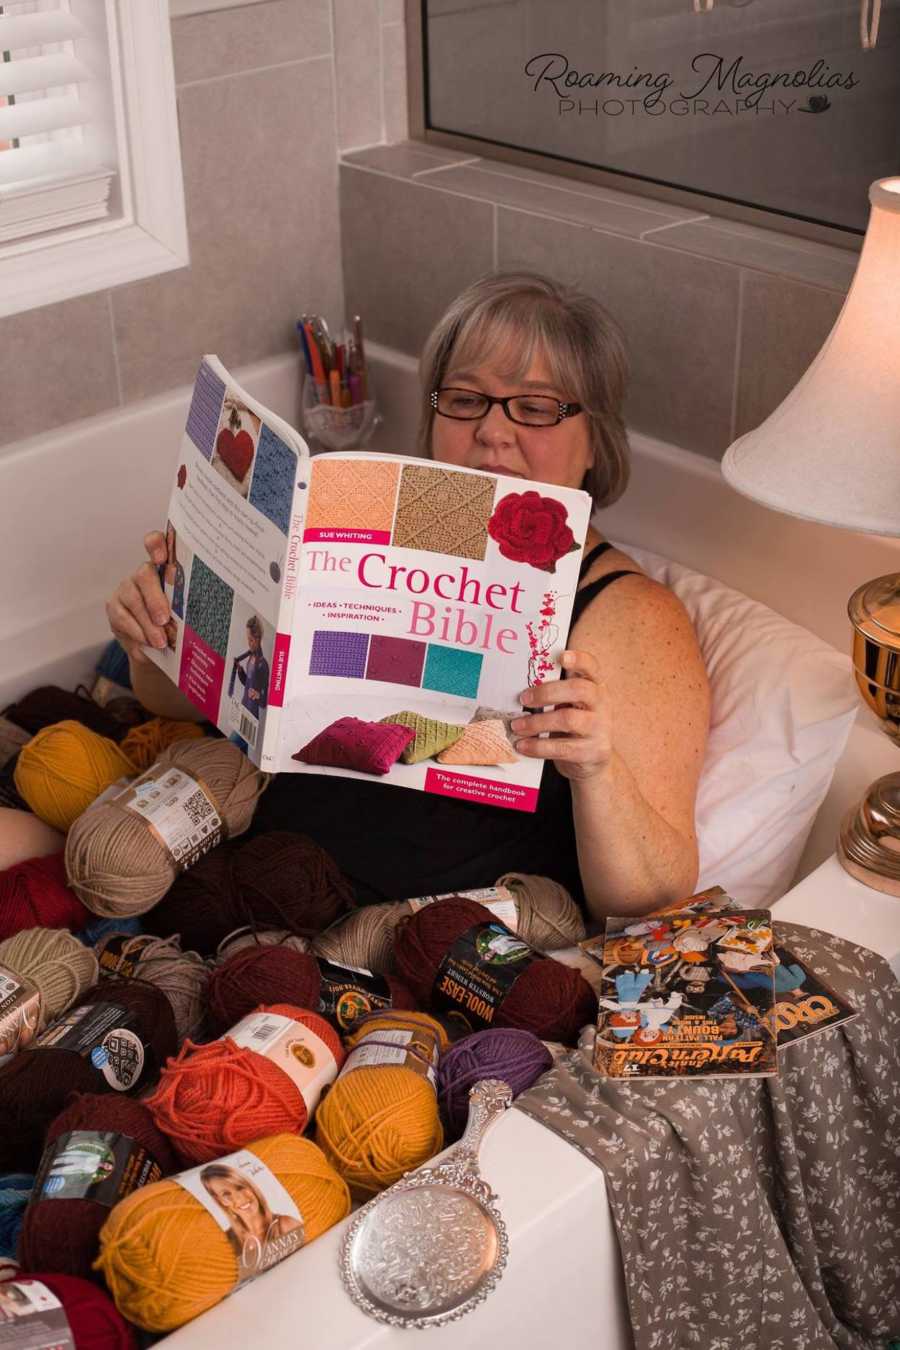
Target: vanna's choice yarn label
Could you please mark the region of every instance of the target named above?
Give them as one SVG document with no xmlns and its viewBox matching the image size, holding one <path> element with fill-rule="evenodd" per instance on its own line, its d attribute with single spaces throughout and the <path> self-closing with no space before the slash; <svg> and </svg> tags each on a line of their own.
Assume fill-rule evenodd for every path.
<svg viewBox="0 0 900 1350">
<path fill-rule="evenodd" d="M 373 1011 L 391 1007 L 392 1003 L 389 985 L 385 979 L 365 969 L 337 965 L 318 958 L 321 983 L 318 1010 L 341 1030 L 348 1030 L 361 1017 Z"/>
<path fill-rule="evenodd" d="M 129 979 L 136 975 L 142 953 L 159 939 L 152 935 L 136 936 L 128 933 L 114 933 L 102 939 L 95 949 L 101 974 Z"/>
<path fill-rule="evenodd" d="M 303 1245 L 305 1238 L 303 1217 L 296 1204 L 282 1184 L 257 1156 L 248 1150 L 241 1150 L 208 1164 L 177 1174 L 171 1178 L 191 1194 L 210 1214 L 232 1244 L 238 1263 L 238 1284 L 253 1278 L 291 1254 Z"/>
<path fill-rule="evenodd" d="M 40 991 L 33 983 L 0 964 L 0 1066 L 33 1040 L 39 1025 L 42 1001 Z"/>
<path fill-rule="evenodd" d="M 387 1065 L 408 1068 L 427 1078 L 433 1089 L 437 1091 L 437 1068 L 439 1056 L 439 1045 L 437 1035 L 431 1027 L 423 1026 L 412 1029 L 387 1028 L 383 1027 L 374 1028 L 351 1050 L 341 1070 L 341 1078 L 359 1068 Z"/>
<path fill-rule="evenodd" d="M 63 1133 L 45 1148 L 35 1180 L 34 1197 L 42 1199 L 87 1199 L 111 1208 L 138 1188 L 159 1180 L 163 1170 L 145 1147 L 130 1137 L 114 1131 L 77 1130 Z"/>
<path fill-rule="evenodd" d="M 492 1026 L 499 1008 L 514 983 L 539 955 L 500 922 L 485 922 L 474 926 L 458 937 L 449 948 L 438 967 L 432 990 L 432 1001 L 438 1009 L 446 1010 L 466 1023 L 473 1030 Z"/>
<path fill-rule="evenodd" d="M 26 1282 L 22 1281 L 0 1282 L 0 1349 L 5 1350 L 75 1350 L 75 1340 L 61 1301 L 42 1283 L 35 1280 Z"/>
<path fill-rule="evenodd" d="M 331 1050 L 311 1029 L 290 1018 L 267 1012 L 256 1012 L 248 1015 L 233 1027 L 226 1035 L 238 1045 L 265 1056 L 291 1078 L 304 1100 L 308 1117 L 312 1117 L 324 1087 L 331 1083 L 337 1075 L 337 1063 Z"/>
<path fill-rule="evenodd" d="M 168 852 L 172 865 L 180 871 L 187 870 L 225 837 L 225 827 L 214 802 L 201 781 L 177 768 L 168 768 L 161 775 L 157 766 L 152 766 L 147 772 L 128 786 L 115 800 L 115 804 L 139 815 L 147 821 L 155 837 Z"/>
<path fill-rule="evenodd" d="M 34 1049 L 57 1049 L 73 1051 L 88 1059 L 115 1091 L 127 1091 L 138 1083 L 143 1072 L 147 1050 L 136 1028 L 140 1025 L 135 1014 L 116 1003 L 99 1002 L 72 1009 L 42 1033 L 34 1044 Z"/>
<path fill-rule="evenodd" d="M 428 905 L 447 899 L 458 898 L 470 899 L 488 909 L 496 918 L 513 932 L 517 932 L 518 918 L 518 911 L 513 893 L 507 887 L 495 886 L 412 898 L 407 901 L 414 913 Z"/>
</svg>

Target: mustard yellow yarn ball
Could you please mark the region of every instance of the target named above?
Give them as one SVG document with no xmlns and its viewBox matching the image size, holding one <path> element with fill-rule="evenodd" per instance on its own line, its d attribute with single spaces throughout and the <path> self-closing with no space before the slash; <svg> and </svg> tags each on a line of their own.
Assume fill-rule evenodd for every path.
<svg viewBox="0 0 900 1350">
<path fill-rule="evenodd" d="M 115 742 L 92 731 L 75 720 L 67 720 L 49 726 L 38 732 L 20 751 L 14 777 L 16 789 L 34 813 L 49 825 L 64 833 L 97 797 L 120 778 L 133 776 L 135 771 L 131 761 Z"/>
</svg>

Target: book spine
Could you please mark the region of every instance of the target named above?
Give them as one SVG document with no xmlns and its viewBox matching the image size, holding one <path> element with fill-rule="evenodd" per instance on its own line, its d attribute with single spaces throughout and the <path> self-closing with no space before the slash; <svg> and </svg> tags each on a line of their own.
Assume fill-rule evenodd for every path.
<svg viewBox="0 0 900 1350">
<path fill-rule="evenodd" d="M 268 695 L 268 709 L 260 757 L 260 768 L 269 773 L 277 772 L 282 757 L 281 732 L 282 714 L 288 691 L 293 620 L 300 580 L 304 530 L 312 469 L 312 463 L 308 453 L 299 460 L 292 504 L 288 537 L 288 548 L 278 612 Z"/>
</svg>

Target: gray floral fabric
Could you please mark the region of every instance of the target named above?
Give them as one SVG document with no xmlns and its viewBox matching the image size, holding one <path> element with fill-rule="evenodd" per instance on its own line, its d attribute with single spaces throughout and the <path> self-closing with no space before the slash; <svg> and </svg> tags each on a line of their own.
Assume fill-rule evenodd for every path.
<svg viewBox="0 0 900 1350">
<path fill-rule="evenodd" d="M 886 963 L 873 953 L 816 930 L 779 922 L 776 936 L 860 1012 L 854 1020 L 820 1031 L 779 1051 L 779 1076 L 770 1078 L 615 1083 L 591 1070 L 587 1051 L 574 1051 L 516 1100 L 516 1106 L 576 1146 L 603 1170 L 621 1250 L 635 1350 L 870 1350 L 900 1336 L 900 987 Z"/>
</svg>

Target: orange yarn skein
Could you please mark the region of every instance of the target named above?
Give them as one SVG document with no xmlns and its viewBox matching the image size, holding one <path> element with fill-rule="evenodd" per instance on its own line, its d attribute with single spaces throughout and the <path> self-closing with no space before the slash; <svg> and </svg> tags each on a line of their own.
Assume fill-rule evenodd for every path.
<svg viewBox="0 0 900 1350">
<path fill-rule="evenodd" d="M 203 1046 L 187 1040 L 178 1055 L 166 1062 L 156 1091 L 145 1101 L 158 1128 L 171 1139 L 180 1155 L 189 1162 L 206 1162 L 242 1147 L 261 1136 L 285 1132 L 302 1133 L 317 1102 L 313 1099 L 310 1108 L 295 1081 L 281 1068 L 263 1054 L 239 1045 L 228 1035 Z M 255 1011 L 291 1019 L 314 1034 L 333 1058 L 331 1078 L 335 1076 L 345 1057 L 337 1034 L 321 1015 L 286 1004 L 263 1005 Z M 301 1063 L 328 1073 L 329 1068 L 306 1039 L 297 1057 Z"/>
<path fill-rule="evenodd" d="M 97 797 L 120 778 L 134 776 L 133 764 L 115 742 L 90 730 L 77 721 L 69 720 L 53 724 L 38 732 L 20 751 L 14 775 L 16 789 L 34 813 L 43 821 L 64 833 Z"/>
<path fill-rule="evenodd" d="M 94 1268 L 100 1270 L 121 1314 L 140 1327 L 151 1332 L 170 1332 L 221 1301 L 238 1283 L 238 1259 L 235 1248 L 214 1217 L 186 1190 L 173 1180 L 162 1180 L 135 1191 L 113 1208 L 100 1233 L 100 1254 Z M 302 1217 L 306 1242 L 313 1240 L 348 1214 L 351 1201 L 346 1186 L 313 1142 L 286 1133 L 256 1141 L 248 1149 L 264 1163 L 292 1197 Z"/>
</svg>

